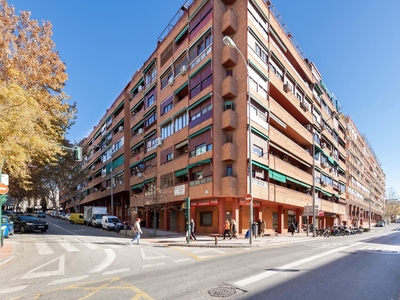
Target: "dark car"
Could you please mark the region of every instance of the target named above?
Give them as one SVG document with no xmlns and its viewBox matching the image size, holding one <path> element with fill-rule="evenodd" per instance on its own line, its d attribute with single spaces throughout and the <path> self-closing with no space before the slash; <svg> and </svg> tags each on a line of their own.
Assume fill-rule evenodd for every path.
<svg viewBox="0 0 400 300">
<path fill-rule="evenodd" d="M 38 211 L 40 212 L 37 212 L 37 217 L 40 218 L 46 218 L 46 214 L 42 211 Z"/>
<path fill-rule="evenodd" d="M 11 219 L 14 223 L 14 229 L 15 231 L 19 231 L 22 233 L 30 231 L 39 230 L 45 233 L 48 229 L 48 223 L 36 217 L 28 215 L 13 215 L 12 214 Z"/>
</svg>

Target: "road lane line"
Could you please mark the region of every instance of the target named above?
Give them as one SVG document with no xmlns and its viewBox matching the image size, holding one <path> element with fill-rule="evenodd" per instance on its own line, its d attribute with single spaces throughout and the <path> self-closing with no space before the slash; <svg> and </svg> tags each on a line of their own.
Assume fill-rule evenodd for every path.
<svg viewBox="0 0 400 300">
<path fill-rule="evenodd" d="M 64 241 L 56 241 L 68 252 L 79 252 L 79 249 L 74 246 L 68 242 Z"/>
<path fill-rule="evenodd" d="M 55 280 L 54 280 L 47 284 L 50 285 L 60 284 L 67 283 L 71 282 L 78 281 L 86 279 L 90 275 L 84 275 L 82 276 L 81 276 L 70 278 Z"/>
<path fill-rule="evenodd" d="M 161 263 L 152 264 L 144 265 L 143 264 L 143 268 L 147 268 L 151 267 L 162 266 L 165 264 L 161 262 Z"/>
<path fill-rule="evenodd" d="M 191 260 L 191 258 L 184 258 L 182 259 L 174 260 L 174 262 L 182 262 Z"/>
<path fill-rule="evenodd" d="M 54 252 L 46 242 L 35 242 L 35 244 L 40 255 L 54 254 Z"/>
<path fill-rule="evenodd" d="M 65 255 L 63 255 L 59 257 L 52 260 L 33 269 L 20 278 L 21 279 L 37 278 L 53 276 L 64 275 L 65 273 Z M 43 268 L 48 268 L 48 266 L 54 264 L 52 263 L 56 264 L 57 268 L 56 270 L 52 271 L 46 271 L 36 272 L 39 270 Z M 57 264 L 58 261 L 58 266 Z"/>
<path fill-rule="evenodd" d="M 30 285 L 22 285 L 20 286 L 14 287 L 12 288 L 0 289 L 0 294 L 4 294 L 9 293 L 20 291 L 24 289 Z"/>
<path fill-rule="evenodd" d="M 362 243 L 355 243 L 355 244 L 338 248 L 316 255 L 303 259 L 294 262 L 280 267 L 275 268 L 277 269 L 281 269 L 282 270 L 266 271 L 260 274 L 235 282 L 234 285 L 243 287 L 245 286 L 261 280 L 267 278 L 283 271 L 286 269 L 290 269 L 309 262 L 334 253 L 339 252 L 344 250 L 355 246 L 360 244 Z"/>
<path fill-rule="evenodd" d="M 85 242 L 83 243 L 82 244 L 91 250 L 97 250 L 102 248 L 94 244 L 90 243 L 87 243 Z"/>
<path fill-rule="evenodd" d="M 106 253 L 107 254 L 105 259 L 104 259 L 102 263 L 101 263 L 95 268 L 88 272 L 89 273 L 93 273 L 100 272 L 106 268 L 114 261 L 116 257 L 116 253 L 113 250 L 109 249 L 104 249 L 104 250 Z"/>
<path fill-rule="evenodd" d="M 102 274 L 103 276 L 116 274 L 117 273 L 129 272 L 130 270 L 130 268 L 125 268 L 121 269 L 115 270 L 103 272 Z"/>
</svg>

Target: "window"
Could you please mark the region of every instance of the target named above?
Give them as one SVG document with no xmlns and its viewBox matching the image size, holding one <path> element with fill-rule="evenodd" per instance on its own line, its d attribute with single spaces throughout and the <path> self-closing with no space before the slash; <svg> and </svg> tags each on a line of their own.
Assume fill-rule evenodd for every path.
<svg viewBox="0 0 400 300">
<path fill-rule="evenodd" d="M 154 104 L 155 100 L 155 99 L 154 95 L 152 95 L 148 98 L 147 103 L 147 107 L 149 107 Z"/>
<path fill-rule="evenodd" d="M 193 16 L 189 22 L 190 37 L 193 38 L 194 34 L 195 36 L 207 22 L 207 21 L 211 19 L 212 15 L 212 5 L 211 0 L 210 0 L 202 6 L 195 16 Z"/>
<path fill-rule="evenodd" d="M 208 144 L 204 143 L 203 144 L 196 146 L 194 150 L 190 152 L 190 157 L 192 157 L 197 156 L 212 150 L 212 144 Z"/>
<path fill-rule="evenodd" d="M 254 153 L 260 157 L 264 156 L 263 155 L 263 149 L 253 144 L 253 153 Z"/>
<path fill-rule="evenodd" d="M 145 87 L 147 87 L 156 79 L 157 75 L 157 69 L 155 64 L 151 67 L 150 71 L 149 69 L 145 75 Z"/>
<path fill-rule="evenodd" d="M 170 123 L 166 125 L 161 128 L 161 138 L 164 139 L 168 137 L 173 134 L 173 124 L 171 121 Z"/>
<path fill-rule="evenodd" d="M 251 65 L 249 69 L 250 83 L 250 87 L 255 90 L 261 95 L 263 99 L 267 99 L 268 83 L 267 81 L 262 74 L 259 74 Z"/>
<path fill-rule="evenodd" d="M 153 114 L 151 114 L 147 119 L 146 117 L 145 123 L 145 127 L 148 127 L 149 126 L 156 121 L 156 117 L 157 115 L 155 111 Z"/>
<path fill-rule="evenodd" d="M 188 115 L 186 111 L 185 113 L 184 113 L 176 118 L 175 117 L 174 124 L 174 128 L 175 132 L 176 132 L 182 129 L 188 125 Z"/>
<path fill-rule="evenodd" d="M 163 110 L 163 114 L 167 113 L 167 112 L 173 108 L 173 103 L 169 103 L 169 104 L 165 106 Z"/>
<path fill-rule="evenodd" d="M 187 68 L 188 64 L 188 58 L 186 53 L 185 52 L 180 60 L 174 63 L 174 73 L 176 74 L 180 74 L 181 72 L 181 68 L 184 64 Z"/>
<path fill-rule="evenodd" d="M 212 227 L 212 212 L 200 212 L 200 226 L 208 227 Z"/>
<path fill-rule="evenodd" d="M 207 87 L 212 84 L 212 76 L 211 63 L 209 63 L 200 70 L 194 77 L 190 78 L 189 82 L 190 92 L 190 100 L 194 97 Z"/>
<path fill-rule="evenodd" d="M 225 102 L 225 110 L 230 110 L 228 109 L 234 110 L 234 108 L 233 103 L 229 101 L 230 102 Z"/>
<path fill-rule="evenodd" d="M 209 30 L 189 49 L 189 53 L 190 69 L 192 69 L 202 61 L 207 55 L 211 53 L 212 49 L 212 35 L 211 30 Z"/>
<path fill-rule="evenodd" d="M 161 102 L 160 107 L 161 115 L 163 115 L 174 107 L 173 106 L 174 95 L 170 95 L 168 98 Z"/>
<path fill-rule="evenodd" d="M 226 176 L 233 176 L 233 169 L 232 164 L 228 164 L 226 167 Z"/>
<path fill-rule="evenodd" d="M 161 89 L 163 89 L 167 86 L 169 85 L 170 80 L 174 81 L 174 75 L 171 69 L 169 70 L 165 73 L 161 79 Z"/>
<path fill-rule="evenodd" d="M 173 187 L 173 173 L 170 173 L 162 176 L 161 175 L 160 182 L 161 188 Z"/>
<path fill-rule="evenodd" d="M 233 141 L 233 134 L 226 134 L 226 143 L 232 143 Z"/>
<path fill-rule="evenodd" d="M 192 178 L 193 176 L 192 180 L 204 179 L 203 178 L 203 171 L 199 171 L 197 172 L 192 174 Z"/>
<path fill-rule="evenodd" d="M 155 137 L 151 139 L 146 141 L 146 152 L 149 152 L 155 149 L 156 149 L 157 146 L 156 141 L 157 141 L 157 137 Z"/>
<path fill-rule="evenodd" d="M 212 105 L 210 102 L 207 106 L 201 107 L 199 111 L 198 111 L 194 114 L 191 116 L 189 121 L 191 122 L 195 120 L 203 115 L 207 113 L 207 112 L 212 110 Z"/>
<path fill-rule="evenodd" d="M 167 161 L 168 162 L 173 160 L 173 153 L 169 153 L 169 155 L 168 153 L 166 159 Z"/>
<path fill-rule="evenodd" d="M 161 63 L 160 67 L 162 67 L 169 59 L 172 55 L 173 51 L 173 42 L 171 42 L 161 54 Z"/>
</svg>

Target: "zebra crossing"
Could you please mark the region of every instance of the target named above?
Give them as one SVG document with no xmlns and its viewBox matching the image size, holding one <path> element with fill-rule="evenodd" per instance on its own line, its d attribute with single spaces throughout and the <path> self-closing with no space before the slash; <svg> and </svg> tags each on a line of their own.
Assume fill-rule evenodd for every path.
<svg viewBox="0 0 400 300">
<path fill-rule="evenodd" d="M 359 249 L 360 251 L 372 253 L 383 254 L 400 254 L 400 246 L 390 245 L 381 245 L 379 246 L 364 246 Z"/>
<path fill-rule="evenodd" d="M 77 237 L 79 238 L 57 239 L 49 239 L 37 241 L 31 241 L 35 245 L 35 249 L 39 255 L 51 255 L 55 253 L 56 247 L 60 247 L 67 252 L 71 253 L 75 252 L 79 252 L 84 249 L 82 247 L 92 250 L 101 250 L 106 248 L 117 249 L 126 246 L 120 241 L 116 242 L 115 239 L 99 238 L 90 238 L 90 240 L 86 237 Z"/>
</svg>

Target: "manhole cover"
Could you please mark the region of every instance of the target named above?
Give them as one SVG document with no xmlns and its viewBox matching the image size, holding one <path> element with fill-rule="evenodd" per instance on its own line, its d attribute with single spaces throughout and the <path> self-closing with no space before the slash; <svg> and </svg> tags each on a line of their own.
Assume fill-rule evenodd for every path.
<svg viewBox="0 0 400 300">
<path fill-rule="evenodd" d="M 234 295 L 236 292 L 234 288 L 230 287 L 215 287 L 217 288 L 212 288 L 209 292 L 210 295 L 214 297 L 228 297 Z"/>
</svg>

